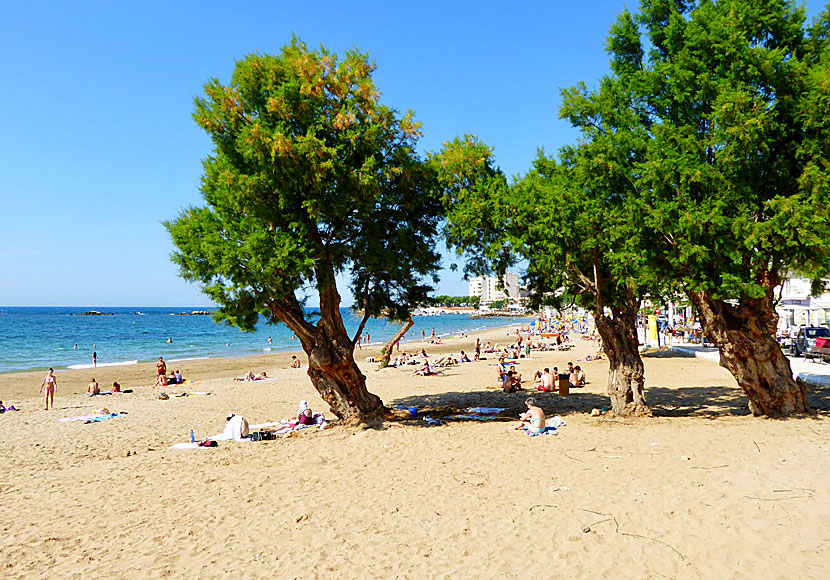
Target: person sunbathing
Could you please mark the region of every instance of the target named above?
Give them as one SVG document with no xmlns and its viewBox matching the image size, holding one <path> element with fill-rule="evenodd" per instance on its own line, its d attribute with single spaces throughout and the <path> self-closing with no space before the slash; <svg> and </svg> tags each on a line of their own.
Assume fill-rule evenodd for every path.
<svg viewBox="0 0 830 580">
<path fill-rule="evenodd" d="M 92 378 L 90 384 L 89 382 L 87 394 L 90 395 L 99 395 L 100 393 L 100 389 L 99 385 L 95 379 L 96 378 Z"/>
<path fill-rule="evenodd" d="M 292 355 L 291 361 L 290 364 L 290 368 L 301 368 L 300 362 L 296 355 Z"/>
<path fill-rule="evenodd" d="M 520 415 L 518 424 L 513 425 L 507 430 L 519 430 L 523 429 L 534 434 L 540 434 L 545 432 L 546 428 L 546 423 L 544 411 L 538 407 L 534 398 L 530 397 L 525 401 L 528 411 Z"/>
<path fill-rule="evenodd" d="M 460 360 L 463 364 L 464 363 L 472 362 L 469 358 L 464 351 L 461 351 L 460 356 Z"/>
<path fill-rule="evenodd" d="M 121 387 L 119 383 L 115 381 L 112 383 L 111 393 L 121 393 Z"/>
<path fill-rule="evenodd" d="M 307 401 L 301 401 L 299 405 L 299 410 L 298 414 L 297 419 L 298 424 L 305 425 L 313 425 L 315 422 L 313 417 L 313 413 Z"/>
<path fill-rule="evenodd" d="M 242 377 L 240 378 L 235 378 L 232 380 L 237 381 L 252 381 L 256 380 L 256 378 L 253 372 L 251 370 Z"/>
</svg>

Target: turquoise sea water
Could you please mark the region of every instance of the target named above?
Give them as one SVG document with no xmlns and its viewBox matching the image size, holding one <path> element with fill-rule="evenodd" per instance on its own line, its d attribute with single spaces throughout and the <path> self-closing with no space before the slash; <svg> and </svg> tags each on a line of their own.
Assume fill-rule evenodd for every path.
<svg viewBox="0 0 830 580">
<path fill-rule="evenodd" d="M 151 361 L 163 356 L 168 361 L 209 357 L 238 357 L 270 352 L 300 350 L 300 345 L 286 326 L 260 324 L 257 331 L 250 333 L 215 323 L 210 316 L 175 316 L 176 313 L 205 309 L 189 307 L 160 308 L 156 307 L 83 308 L 45 307 L 0 307 L 0 373 L 14 372 L 52 367 L 59 369 L 92 367 L 92 353 L 97 351 L 99 367 Z M 437 336 L 449 336 L 483 329 L 529 322 L 529 318 L 502 318 L 474 319 L 464 314 L 414 317 L 415 324 L 403 340 L 420 340 L 422 328 L 428 337 L 434 328 Z M 371 344 L 382 344 L 390 339 L 401 326 L 378 319 L 370 319 L 364 331 L 369 333 Z M 360 316 L 343 307 L 342 314 L 348 330 L 353 334 L 359 325 Z M 71 315 L 92 310 L 113 313 L 113 316 L 75 316 Z"/>
</svg>

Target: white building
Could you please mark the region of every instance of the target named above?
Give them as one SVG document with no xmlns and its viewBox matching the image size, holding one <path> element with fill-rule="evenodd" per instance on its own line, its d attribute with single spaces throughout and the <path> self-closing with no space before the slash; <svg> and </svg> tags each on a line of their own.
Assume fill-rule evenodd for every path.
<svg viewBox="0 0 830 580">
<path fill-rule="evenodd" d="M 830 293 L 826 292 L 818 297 L 811 295 L 811 285 L 808 279 L 800 277 L 791 277 L 784 282 L 781 288 L 776 290 L 776 298 L 780 290 L 780 299 L 776 309 L 779 315 L 779 328 L 827 325 L 830 321 Z"/>
<path fill-rule="evenodd" d="M 503 280 L 503 288 L 499 289 L 499 278 L 491 276 L 483 276 L 472 278 L 469 282 L 469 296 L 474 297 L 478 296 L 481 300 L 481 304 L 485 305 L 495 301 L 508 300 L 518 300 L 520 295 L 519 275 L 513 273 L 505 273 Z"/>
</svg>

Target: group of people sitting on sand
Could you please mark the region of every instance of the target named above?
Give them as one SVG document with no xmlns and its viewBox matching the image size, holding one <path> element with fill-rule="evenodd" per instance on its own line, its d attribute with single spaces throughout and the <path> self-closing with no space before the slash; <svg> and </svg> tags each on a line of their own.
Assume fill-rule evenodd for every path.
<svg viewBox="0 0 830 580">
<path fill-rule="evenodd" d="M 579 365 L 574 366 L 572 362 L 568 362 L 568 367 L 564 373 L 559 373 L 558 367 L 554 367 L 552 373 L 548 367 L 536 373 L 534 380 L 538 391 L 547 392 L 554 392 L 558 391 L 558 379 L 568 377 L 569 388 L 576 388 L 584 386 L 587 383 L 585 374 Z"/>
<path fill-rule="evenodd" d="M 114 394 L 123 392 L 120 384 L 116 381 L 113 382 L 111 389 L 108 393 L 106 392 L 102 392 L 98 383 L 94 377 L 93 377 L 88 385 L 87 395 L 92 396 L 104 394 Z"/>
<path fill-rule="evenodd" d="M 178 385 L 183 384 L 185 380 L 178 369 L 168 376 L 167 371 L 166 364 L 161 355 L 156 365 L 157 367 L 157 379 L 153 387 L 158 386 Z"/>
</svg>

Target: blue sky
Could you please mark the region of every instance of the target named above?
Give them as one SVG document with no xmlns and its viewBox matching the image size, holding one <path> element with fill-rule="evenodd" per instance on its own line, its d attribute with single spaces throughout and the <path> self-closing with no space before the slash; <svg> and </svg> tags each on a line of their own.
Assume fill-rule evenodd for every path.
<svg viewBox="0 0 830 580">
<path fill-rule="evenodd" d="M 610 24 L 627 3 L 621 0 L 586 0 L 579 2 L 318 2 L 83 2 L 0 2 L 0 108 L 3 124 L 0 134 L 0 305 L 154 306 L 159 305 L 208 305 L 198 288 L 181 280 L 169 258 L 173 246 L 161 223 L 189 204 L 200 204 L 201 161 L 210 151 L 210 141 L 192 121 L 193 99 L 211 76 L 227 82 L 238 59 L 251 52 L 276 53 L 295 33 L 311 46 L 324 45 L 339 53 L 355 46 L 370 54 L 379 66 L 375 78 L 386 103 L 401 110 L 411 109 L 423 126 L 422 151 L 433 150 L 457 134 L 474 133 L 495 148 L 497 161 L 509 176 L 526 172 L 538 146 L 551 152 L 574 139 L 575 133 L 558 117 L 559 89 L 583 80 L 591 86 L 608 68 L 603 44 Z M 438 294 L 466 294 L 467 286 L 459 273 L 443 271 Z M 823 3 L 811 0 L 807 8 L 814 16 Z"/>
</svg>

